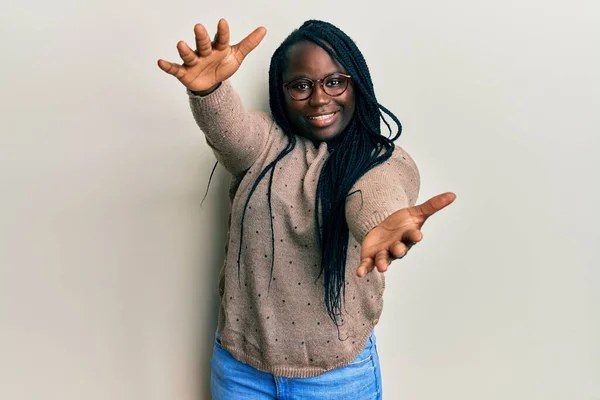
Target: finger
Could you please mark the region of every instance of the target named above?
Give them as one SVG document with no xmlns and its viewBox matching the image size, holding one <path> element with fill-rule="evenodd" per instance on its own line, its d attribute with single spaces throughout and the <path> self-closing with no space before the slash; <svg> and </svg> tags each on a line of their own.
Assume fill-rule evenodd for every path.
<svg viewBox="0 0 600 400">
<path fill-rule="evenodd" d="M 266 35 L 266 28 L 262 27 L 258 27 L 245 38 L 236 45 L 232 47 L 234 47 L 236 51 L 236 56 L 237 60 L 241 63 L 246 56 L 253 50 L 257 47 Z"/>
<path fill-rule="evenodd" d="M 382 250 L 376 254 L 375 259 L 375 264 L 379 272 L 385 272 L 390 264 L 391 262 L 390 256 L 388 251 L 386 250 Z"/>
<path fill-rule="evenodd" d="M 368 272 L 372 270 L 374 264 L 373 263 L 373 259 L 369 257 L 364 259 L 363 259 L 360 265 L 357 270 L 357 277 L 361 277 L 365 276 Z"/>
<path fill-rule="evenodd" d="M 181 41 L 177 43 L 177 49 L 180 56 L 184 63 L 189 65 L 193 65 L 197 59 L 197 56 L 195 52 L 190 48 L 188 44 L 183 41 Z"/>
<path fill-rule="evenodd" d="M 410 247 L 404 243 L 399 241 L 396 241 L 390 248 L 390 252 L 391 256 L 398 259 L 404 257 L 408 251 Z"/>
<path fill-rule="evenodd" d="M 410 229 L 403 233 L 401 241 L 406 244 L 410 246 L 411 246 L 422 241 L 423 237 L 423 236 L 422 232 L 418 229 Z"/>
<path fill-rule="evenodd" d="M 422 204 L 407 208 L 410 214 L 415 217 L 420 217 L 426 219 L 435 213 L 446 207 L 452 203 L 456 199 L 456 195 L 451 192 L 447 192 L 442 194 L 437 195 L 431 198 Z"/>
<path fill-rule="evenodd" d="M 212 45 L 207 31 L 205 27 L 201 24 L 196 24 L 194 27 L 196 50 L 197 54 L 201 57 L 206 57 L 210 55 L 212 51 Z"/>
<path fill-rule="evenodd" d="M 185 76 L 186 71 L 185 70 L 181 65 L 173 63 L 161 59 L 159 60 L 158 61 L 158 66 L 165 72 L 176 77 L 176 78 L 181 79 Z"/>
<path fill-rule="evenodd" d="M 225 50 L 229 46 L 230 36 L 230 30 L 227 22 L 225 19 L 221 19 L 218 24 L 217 28 L 217 32 L 214 39 L 213 44 L 215 50 Z"/>
</svg>

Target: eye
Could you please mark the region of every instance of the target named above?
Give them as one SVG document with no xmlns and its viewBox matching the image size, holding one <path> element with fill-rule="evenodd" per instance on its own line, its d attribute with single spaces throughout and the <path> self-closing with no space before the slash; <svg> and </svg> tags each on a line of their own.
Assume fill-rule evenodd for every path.
<svg viewBox="0 0 600 400">
<path fill-rule="evenodd" d="M 334 75 L 326 79 L 325 84 L 327 86 L 333 88 L 346 85 L 347 79 L 347 78 L 343 76 L 338 75 Z"/>
<path fill-rule="evenodd" d="M 306 81 L 295 81 L 291 83 L 290 83 L 289 87 L 294 90 L 299 91 L 305 91 L 310 90 L 312 86 L 310 82 Z"/>
</svg>

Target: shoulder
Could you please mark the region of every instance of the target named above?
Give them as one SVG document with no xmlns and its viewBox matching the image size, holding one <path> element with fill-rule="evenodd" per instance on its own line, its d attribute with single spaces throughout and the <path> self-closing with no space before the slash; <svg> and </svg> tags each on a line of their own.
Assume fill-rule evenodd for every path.
<svg viewBox="0 0 600 400">
<path fill-rule="evenodd" d="M 418 168 L 415 162 L 405 149 L 399 146 L 396 146 L 390 158 L 373 168 L 360 178 L 353 189 L 368 190 L 373 190 L 383 197 L 390 196 L 395 193 L 402 192 L 406 195 L 409 205 L 413 205 L 417 198 L 420 187 L 420 176 Z"/>
<path fill-rule="evenodd" d="M 381 173 L 393 175 L 402 174 L 411 176 L 418 179 L 419 175 L 417 164 L 407 151 L 403 147 L 396 145 L 391 157 L 380 165 L 374 168 Z"/>
</svg>

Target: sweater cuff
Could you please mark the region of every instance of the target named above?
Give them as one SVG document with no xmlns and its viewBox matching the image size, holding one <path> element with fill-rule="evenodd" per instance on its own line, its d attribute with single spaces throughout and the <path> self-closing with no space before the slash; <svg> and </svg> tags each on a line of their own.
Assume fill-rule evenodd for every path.
<svg viewBox="0 0 600 400">
<path fill-rule="evenodd" d="M 201 111 L 213 110 L 221 105 L 222 101 L 230 96 L 232 91 L 232 87 L 229 81 L 228 80 L 221 82 L 220 86 L 211 93 L 205 96 L 201 96 L 193 93 L 190 89 L 185 89 L 190 99 L 190 103 L 191 103 L 193 107 Z"/>
<path fill-rule="evenodd" d="M 390 211 L 387 213 L 378 213 L 373 215 L 365 220 L 361 222 L 361 224 L 356 226 L 354 232 L 351 232 L 355 238 L 359 243 L 362 243 L 367 234 L 374 228 L 382 222 L 390 215 L 396 211 Z"/>
</svg>

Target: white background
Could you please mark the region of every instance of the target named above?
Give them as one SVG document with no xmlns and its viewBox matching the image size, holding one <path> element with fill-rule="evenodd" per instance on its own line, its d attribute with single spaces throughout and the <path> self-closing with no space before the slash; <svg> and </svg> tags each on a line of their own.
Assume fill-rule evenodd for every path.
<svg viewBox="0 0 600 400">
<path fill-rule="evenodd" d="M 269 34 L 232 80 L 248 108 L 267 109 L 267 73 L 270 56 L 284 37 L 309 17 L 330 20 L 355 39 L 369 63 L 379 101 L 395 112 L 405 126 L 400 142 L 418 162 L 422 180 L 421 201 L 448 189 L 458 193 L 457 202 L 425 225 L 423 241 L 389 271 L 383 318 L 377 329 L 386 399 L 527 400 L 600 400 L 600 335 L 599 176 L 600 14 L 592 1 L 514 0 L 498 2 L 467 0 L 296 2 L 225 0 L 219 2 L 130 0 L 115 1 L 33 0 L 0 4 L 0 399 L 168 400 L 208 399 L 208 372 L 217 311 L 216 275 L 222 260 L 228 208 L 226 171 L 218 168 L 205 205 L 199 208 L 214 158 L 192 118 L 183 86 L 156 67 L 157 58 L 177 59 L 175 44 L 181 38 L 193 44 L 193 24 L 206 23 L 212 36 L 218 18 L 227 17 L 236 42 L 260 24 L 266 26 Z"/>
</svg>

